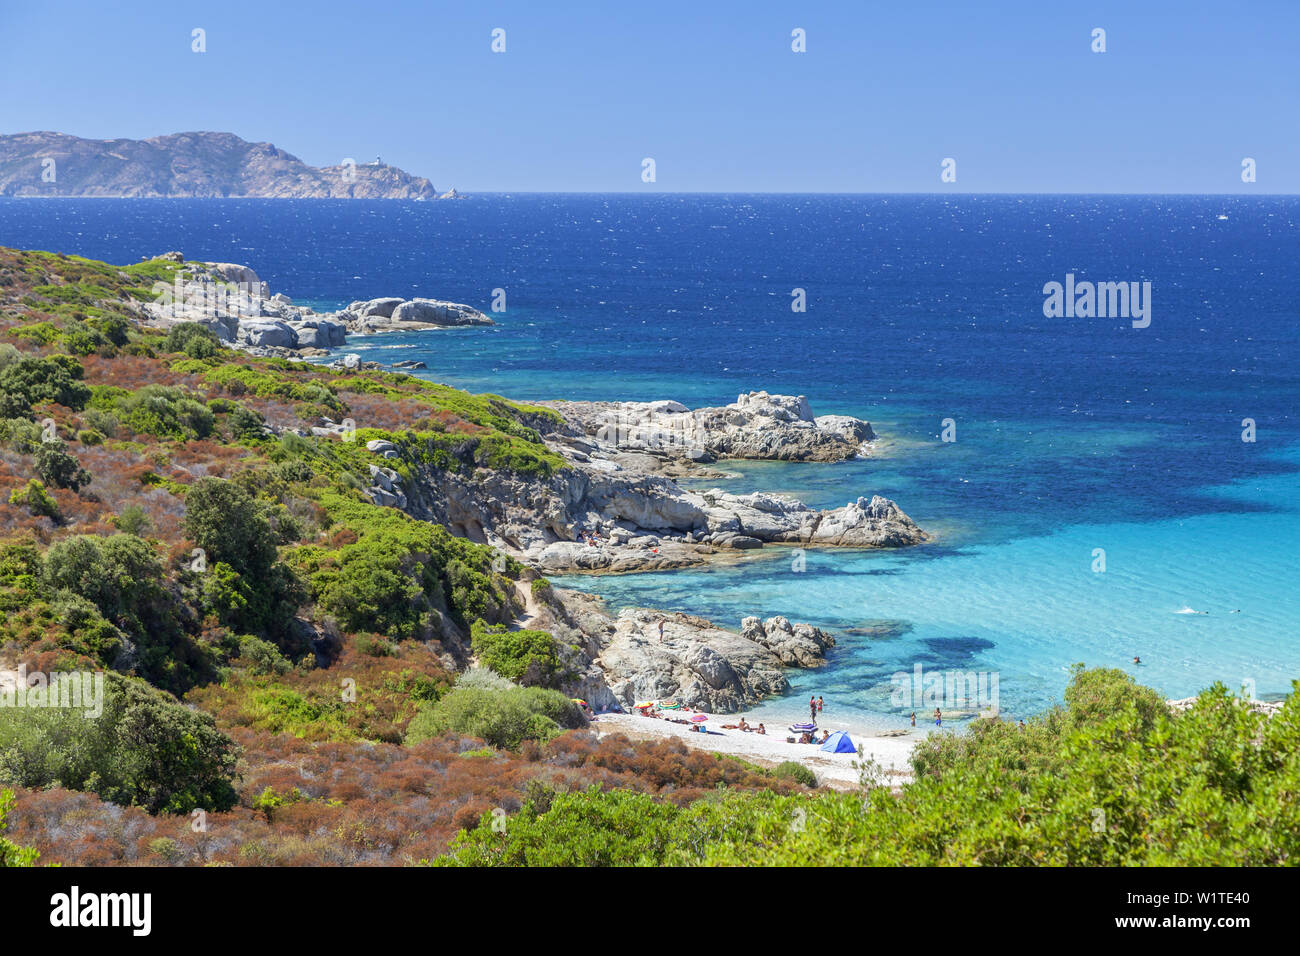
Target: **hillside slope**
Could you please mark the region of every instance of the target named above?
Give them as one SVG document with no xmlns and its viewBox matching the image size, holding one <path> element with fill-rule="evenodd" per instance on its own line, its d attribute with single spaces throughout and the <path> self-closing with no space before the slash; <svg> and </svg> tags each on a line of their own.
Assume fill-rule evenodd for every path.
<svg viewBox="0 0 1300 956">
<path fill-rule="evenodd" d="M 140 140 L 91 140 L 56 132 L 41 131 L 0 136 L 0 196 L 231 198 L 235 197 L 310 198 L 433 199 L 438 195 L 430 181 L 389 165 L 363 164 L 313 167 L 269 142 L 251 143 L 229 132 L 186 132 Z"/>
</svg>

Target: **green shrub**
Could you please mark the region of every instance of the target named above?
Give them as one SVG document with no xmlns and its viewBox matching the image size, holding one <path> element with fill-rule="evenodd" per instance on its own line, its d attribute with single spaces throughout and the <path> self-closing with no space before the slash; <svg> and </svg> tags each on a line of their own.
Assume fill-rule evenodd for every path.
<svg viewBox="0 0 1300 956">
<path fill-rule="evenodd" d="M 240 635 L 239 640 L 239 659 L 254 675 L 283 675 L 292 668 L 291 662 L 283 656 L 275 645 L 252 635 Z"/>
<path fill-rule="evenodd" d="M 186 536 L 205 553 L 210 570 L 204 594 L 224 616 L 223 622 L 246 632 L 260 633 L 274 638 L 283 647 L 291 632 L 290 623 L 304 596 L 300 583 L 289 568 L 278 561 L 277 537 L 264 505 L 252 497 L 239 483 L 205 476 L 190 486 L 185 496 L 186 513 L 184 525 Z M 212 574 L 220 564 L 227 567 L 213 578 Z"/>
<path fill-rule="evenodd" d="M 70 356 L 56 355 L 45 358 L 22 358 L 0 369 L 0 418 L 24 417 L 29 415 L 33 405 L 48 402 L 60 404 L 75 411 L 82 410 L 90 399 L 91 391 L 82 381 L 84 370 L 80 363 Z"/>
<path fill-rule="evenodd" d="M 194 711 L 140 681 L 110 673 L 104 676 L 103 713 L 90 720 L 81 709 L 65 707 L 0 708 L 0 780 L 33 789 L 55 785 L 90 791 L 111 802 L 140 806 L 152 813 L 187 813 L 193 809 L 226 810 L 235 805 L 236 748 L 232 741 L 217 730 L 211 716 Z"/>
<path fill-rule="evenodd" d="M 482 664 L 511 681 L 527 686 L 555 687 L 561 679 L 561 664 L 555 640 L 549 633 L 538 630 L 509 630 L 503 625 L 488 625 L 478 619 L 471 627 L 472 648 Z"/>
<path fill-rule="evenodd" d="M 179 388 L 153 384 L 145 386 L 133 392 L 115 396 L 111 405 L 111 410 L 118 422 L 135 432 L 165 439 L 188 440 L 207 437 L 211 432 L 216 417 L 207 405 Z M 96 391 L 96 404 L 100 404 L 102 391 Z"/>
<path fill-rule="evenodd" d="M 39 583 L 46 593 L 70 592 L 92 603 L 103 617 L 131 639 L 133 646 L 130 664 L 134 672 L 158 686 L 181 691 L 212 673 L 212 652 L 194 640 L 182 628 L 177 596 L 168 588 L 162 562 L 149 542 L 130 534 L 120 533 L 105 537 L 81 535 L 61 539 L 51 546 L 45 557 Z M 115 663 L 112 656 L 97 656 L 107 666 Z"/>
<path fill-rule="evenodd" d="M 538 688 L 521 688 L 506 690 L 490 690 L 458 686 L 437 702 L 421 708 L 408 727 L 406 742 L 412 744 L 450 732 L 481 738 L 494 747 L 515 750 L 526 740 L 546 741 L 560 734 L 564 729 L 585 726 L 587 720 L 573 701 L 556 691 Z"/>
<path fill-rule="evenodd" d="M 194 359 L 205 359 L 216 355 L 221 347 L 221 342 L 215 332 L 206 326 L 190 322 L 184 322 L 174 326 L 169 330 L 162 347 L 166 352 L 183 353 Z"/>
<path fill-rule="evenodd" d="M 598 867 L 630 865 L 658 865 L 667 849 L 683 839 L 680 823 L 683 811 L 671 803 L 659 802 L 646 794 L 621 789 L 602 793 L 597 786 L 584 792 L 547 795 L 542 806 L 532 800 L 510 822 L 503 833 L 490 825 L 490 817 L 485 814 L 481 827 L 459 834 L 447 855 L 436 863 L 461 866 Z"/>
<path fill-rule="evenodd" d="M 289 558 L 307 581 L 311 596 L 321 610 L 335 618 L 346 631 L 382 633 L 396 639 L 433 637 L 440 633 L 443 609 L 465 632 L 478 617 L 492 623 L 512 618 L 519 608 L 513 585 L 491 569 L 496 553 L 492 548 L 453 537 L 444 527 L 412 519 L 399 511 L 326 494 L 320 500 L 333 519 L 335 531 L 350 532 L 355 539 L 332 550 L 312 545 L 296 549 Z"/>
<path fill-rule="evenodd" d="M 39 448 L 44 436 L 41 426 L 27 418 L 12 418 L 8 419 L 0 419 L 0 442 L 7 444 L 20 454 L 32 454 Z"/>
<path fill-rule="evenodd" d="M 35 469 L 38 476 L 44 484 L 76 491 L 90 483 L 91 479 L 90 473 L 82 468 L 77 458 L 68 453 L 66 443 L 57 441 L 43 441 L 37 448 L 35 455 Z"/>
<path fill-rule="evenodd" d="M 49 517 L 57 522 L 61 517 L 57 502 L 47 492 L 44 485 L 39 481 L 31 479 L 23 487 L 14 489 L 9 496 L 9 503 L 27 507 L 33 515 Z"/>
<path fill-rule="evenodd" d="M 535 578 L 530 584 L 530 591 L 534 600 L 543 603 L 550 603 L 554 597 L 554 592 L 552 586 L 548 580 L 544 578 Z"/>
<path fill-rule="evenodd" d="M 788 779 L 810 788 L 814 788 L 818 785 L 814 772 L 802 764 L 794 761 L 784 761 L 771 771 L 776 778 Z"/>
<path fill-rule="evenodd" d="M 147 512 L 139 504 L 130 504 L 123 508 L 120 514 L 114 517 L 113 524 L 122 532 L 140 537 L 152 527 L 152 521 Z"/>
</svg>

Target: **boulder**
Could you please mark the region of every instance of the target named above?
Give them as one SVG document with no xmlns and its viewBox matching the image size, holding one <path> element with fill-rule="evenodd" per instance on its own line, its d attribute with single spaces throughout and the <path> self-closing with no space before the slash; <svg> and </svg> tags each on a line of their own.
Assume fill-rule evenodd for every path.
<svg viewBox="0 0 1300 956">
<path fill-rule="evenodd" d="M 297 336 L 293 328 L 281 321 L 255 322 L 243 322 L 239 323 L 238 340 L 252 346 L 268 346 L 292 349 L 297 347 Z"/>
<path fill-rule="evenodd" d="M 477 310 L 467 305 L 432 299 L 416 298 L 397 305 L 391 312 L 391 320 L 393 324 L 416 324 L 440 326 L 452 326 L 476 324 L 491 324 L 491 320 Z"/>
<path fill-rule="evenodd" d="M 391 318 L 396 308 L 405 301 L 399 297 L 381 297 L 358 303 L 352 303 L 348 310 L 360 316 Z"/>
</svg>

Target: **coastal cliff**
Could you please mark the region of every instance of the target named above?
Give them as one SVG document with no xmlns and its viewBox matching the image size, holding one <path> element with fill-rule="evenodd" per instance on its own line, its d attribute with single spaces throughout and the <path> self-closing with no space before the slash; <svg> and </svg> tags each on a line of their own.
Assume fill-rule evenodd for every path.
<svg viewBox="0 0 1300 956">
<path fill-rule="evenodd" d="M 226 132 L 185 132 L 137 140 L 126 139 L 92 140 L 56 132 L 41 131 L 0 136 L 0 196 L 54 197 L 179 198 L 294 198 L 439 199 L 439 194 L 430 181 L 389 165 L 341 161 L 337 166 L 313 167 L 269 142 L 252 143 Z"/>
</svg>

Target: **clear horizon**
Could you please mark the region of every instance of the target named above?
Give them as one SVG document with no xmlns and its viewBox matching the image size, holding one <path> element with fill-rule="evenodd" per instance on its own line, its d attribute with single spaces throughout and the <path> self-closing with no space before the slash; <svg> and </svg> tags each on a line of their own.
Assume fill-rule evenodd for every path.
<svg viewBox="0 0 1300 956">
<path fill-rule="evenodd" d="M 24 94 L 0 100 L 0 128 L 11 131 L 55 130 L 91 139 L 140 138 L 205 128 L 272 143 L 315 167 L 374 157 L 460 192 L 877 194 L 1290 195 L 1300 193 L 1300 130 L 1293 120 L 1300 73 L 1292 68 L 1300 8 L 1275 0 L 1254 4 L 1249 15 L 1171 2 L 1064 4 L 1049 10 L 1018 0 L 993 13 L 954 3 L 869 11 L 845 3 L 809 11 L 787 3 L 658 4 L 653 17 L 579 1 L 546 12 L 512 0 L 480 10 L 465 4 L 400 1 L 364 16 L 337 0 L 314 5 L 310 14 L 238 0 L 216 9 L 147 3 L 126 11 L 69 0 L 0 10 L 0 83 Z M 1245 158 L 1256 161 L 1257 182 L 1240 179 Z M 942 162 L 955 159 L 956 181 L 942 182 Z M 641 181 L 645 158 L 655 159 L 655 182 Z M 1105 52 L 1093 52 L 1095 29 L 1105 30 Z M 794 30 L 804 30 L 804 53 L 792 50 Z M 505 30 L 503 53 L 491 49 L 497 29 Z"/>
</svg>

